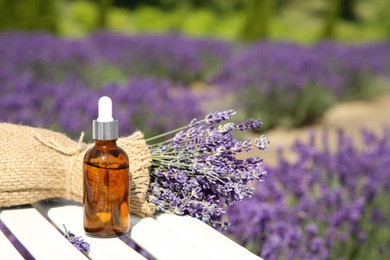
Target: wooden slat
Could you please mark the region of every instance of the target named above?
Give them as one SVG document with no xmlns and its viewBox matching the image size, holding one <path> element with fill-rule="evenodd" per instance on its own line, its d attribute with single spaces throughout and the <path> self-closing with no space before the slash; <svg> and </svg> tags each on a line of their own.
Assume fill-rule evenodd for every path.
<svg viewBox="0 0 390 260">
<path fill-rule="evenodd" d="M 0 217 L 2 221 L 13 234 L 23 245 L 35 259 L 86 259 L 86 257 L 79 251 L 59 232 L 34 208 L 21 208 L 19 209 L 8 209 L 0 212 Z"/>
<path fill-rule="evenodd" d="M 207 259 L 206 255 L 196 248 L 193 247 L 176 235 L 167 229 L 163 225 L 152 218 L 147 218 L 141 219 L 131 214 L 131 230 L 127 236 L 146 251 L 158 259 Z M 64 224 L 76 234 L 84 234 L 82 223 L 82 207 L 77 205 L 67 205 L 69 202 L 58 200 L 56 206 L 52 207 L 53 203 L 49 204 L 43 202 L 33 205 L 43 211 L 47 212 L 48 216 L 56 225 L 60 226 Z M 115 249 L 114 245 L 107 244 L 111 239 L 102 239 L 92 238 L 84 236 L 84 240 L 91 244 L 91 251 L 90 255 L 94 260 L 99 258 L 95 251 L 99 251 L 100 257 L 116 258 L 113 254 L 118 253 L 117 257 L 122 259 L 126 256 L 134 260 L 134 256 L 124 253 L 122 249 Z M 112 239 L 111 243 L 120 242 L 119 246 L 126 246 L 123 242 L 118 239 Z"/>
<path fill-rule="evenodd" d="M 57 201 L 59 202 L 56 206 L 51 208 L 51 205 L 44 202 L 33 204 L 37 208 L 41 211 L 47 212 L 48 217 L 53 221 L 56 226 L 63 230 L 63 224 L 70 230 L 77 235 L 81 235 L 85 241 L 91 245 L 91 249 L 89 256 L 93 259 L 136 259 L 134 260 L 140 259 L 145 260 L 145 258 L 118 238 L 95 238 L 86 236 L 83 227 L 83 214 L 81 206 L 73 205 L 66 205 L 66 202 Z"/>
<path fill-rule="evenodd" d="M 23 258 L 12 244 L 2 232 L 0 229 L 0 254 L 2 259 L 12 259 L 19 260 L 19 259 L 23 260 Z"/>
<path fill-rule="evenodd" d="M 185 241 L 200 249 L 212 259 L 262 259 L 246 249 L 198 219 L 187 216 L 179 216 L 172 214 L 161 214 L 156 217 L 157 221 L 161 223 Z"/>
<path fill-rule="evenodd" d="M 133 225 L 129 235 L 129 237 L 145 250 L 158 259 L 164 260 L 165 259 L 197 259 L 195 260 L 204 259 L 211 259 L 197 248 L 192 246 L 162 225 L 153 218 L 150 217 L 141 219 L 136 217 L 132 217 Z"/>
<path fill-rule="evenodd" d="M 44 259 L 52 258 L 59 259 L 78 259 L 84 256 L 67 241 L 36 209 L 48 217 L 58 228 L 63 230 L 63 225 L 77 235 L 83 236 L 84 240 L 91 244 L 91 251 L 89 255 L 92 259 L 146 259 L 118 238 L 99 239 L 86 236 L 83 229 L 82 218 L 82 207 L 78 205 L 69 205 L 69 201 L 59 200 L 55 202 L 43 202 L 32 204 L 36 208 L 13 209 L 0 211 L 0 217 L 4 223 L 10 230 L 35 258 Z M 261 259 L 225 236 L 199 220 L 188 216 L 179 216 L 171 214 L 160 214 L 153 218 L 141 218 L 131 215 L 131 228 L 128 237 L 153 256 L 158 259 Z M 64 242 L 69 248 L 55 248 Z M 60 238 L 61 242 L 51 239 L 53 235 Z M 72 250 L 76 252 L 76 257 L 69 255 Z M 63 253 L 58 255 L 58 251 Z"/>
</svg>

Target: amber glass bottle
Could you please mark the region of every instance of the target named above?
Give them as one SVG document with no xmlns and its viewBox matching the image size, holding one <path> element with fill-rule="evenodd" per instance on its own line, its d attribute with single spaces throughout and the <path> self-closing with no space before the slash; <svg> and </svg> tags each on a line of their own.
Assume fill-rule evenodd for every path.
<svg viewBox="0 0 390 260">
<path fill-rule="evenodd" d="M 108 112 L 101 111 L 102 107 L 110 112 L 111 106 L 111 100 L 107 97 L 102 97 L 99 101 L 99 115 L 98 119 L 93 121 L 93 137 L 95 140 L 95 145 L 85 154 L 83 167 L 84 175 L 83 185 L 84 191 L 83 205 L 84 213 L 84 228 L 86 233 L 91 236 L 100 237 L 112 237 L 124 234 L 129 230 L 129 167 L 129 162 L 127 154 L 115 144 L 118 137 L 117 120 L 113 120 L 111 115 L 107 116 L 101 116 Z"/>
</svg>

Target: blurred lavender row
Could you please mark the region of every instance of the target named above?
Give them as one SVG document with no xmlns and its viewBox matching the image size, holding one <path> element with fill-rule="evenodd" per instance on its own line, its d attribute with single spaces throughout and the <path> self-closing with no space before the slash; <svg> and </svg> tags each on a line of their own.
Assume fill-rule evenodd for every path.
<svg viewBox="0 0 390 260">
<path fill-rule="evenodd" d="M 185 124 L 200 113 L 199 99 L 183 84 L 211 77 L 211 73 L 219 68 L 230 53 L 229 43 L 203 39 L 194 40 L 175 35 L 167 36 L 144 36 L 130 37 L 105 33 L 96 34 L 87 39 L 79 40 L 63 39 L 43 34 L 10 33 L 0 35 L 0 109 L 5 112 L 0 114 L 0 120 L 5 121 L 45 127 L 50 126 L 75 137 L 81 132 L 90 130 L 90 121 L 97 116 L 96 106 L 98 97 L 105 94 L 110 96 L 114 101 L 115 116 L 120 120 L 120 135 L 126 135 L 137 129 L 144 131 L 146 135 L 157 134 Z"/>
<path fill-rule="evenodd" d="M 333 42 L 323 42 L 311 46 L 307 46 L 284 42 L 262 42 L 241 50 L 240 54 L 226 61 L 224 67 L 214 81 L 224 88 L 233 88 L 237 89 L 259 87 L 259 92 L 263 95 L 269 96 L 273 91 L 281 93 L 291 93 L 312 85 L 322 86 L 333 94 L 339 97 L 347 95 L 348 88 L 353 88 L 362 83 L 360 77 L 372 75 L 389 75 L 390 63 L 390 46 L 388 42 L 359 45 L 345 45 Z"/>
<path fill-rule="evenodd" d="M 308 143 L 298 142 L 291 147 L 299 159 L 292 163 L 284 160 L 282 154 L 278 166 L 267 170 L 270 174 L 266 180 L 266 185 L 262 184 L 257 186 L 252 198 L 231 206 L 228 210 L 230 224 L 230 235 L 240 243 L 266 259 L 390 259 L 390 197 L 389 193 L 390 187 L 390 129 L 386 128 L 381 135 L 376 135 L 366 130 L 361 132 L 363 147 L 359 147 L 342 131 L 338 132 L 337 149 L 332 153 L 329 148 L 328 134 L 325 130 L 321 137 L 313 135 Z M 313 145 L 316 138 L 322 138 L 324 150 L 318 149 Z"/>
<path fill-rule="evenodd" d="M 373 78 L 390 76 L 390 42 L 376 43 L 353 46 L 324 42 L 309 47 L 290 43 L 262 42 L 249 46 L 241 46 L 219 40 L 188 38 L 178 35 L 152 35 L 130 36 L 101 32 L 84 39 L 64 39 L 41 33 L 13 33 L 0 34 L 0 108 L 3 112 L 0 116 L 0 120 L 37 126 L 51 126 L 74 137 L 90 128 L 90 120 L 96 116 L 96 104 L 98 96 L 106 93 L 114 99 L 116 115 L 121 121 L 120 135 L 126 135 L 139 128 L 148 136 L 164 132 L 185 124 L 193 118 L 215 110 L 236 109 L 245 118 L 262 118 L 265 129 L 279 125 L 297 126 L 311 123 L 320 117 L 335 101 L 356 95 L 365 96 L 374 90 Z"/>
<path fill-rule="evenodd" d="M 1 121 L 11 122 L 43 127 L 50 127 L 55 130 L 62 131 L 75 138 L 80 135 L 81 131 L 87 131 L 87 136 L 91 136 L 91 120 L 97 118 L 97 103 L 100 96 L 108 94 L 114 101 L 114 117 L 120 121 L 119 131 L 121 135 L 127 135 L 138 129 L 143 131 L 147 136 L 167 131 L 179 125 L 183 125 L 191 118 L 196 117 L 199 113 L 196 99 L 188 89 L 176 85 L 168 80 L 150 79 L 134 79 L 123 85 L 119 85 L 115 83 L 109 83 L 97 90 L 87 86 L 84 82 L 72 79 L 56 84 L 38 82 L 28 75 L 24 75 L 17 78 L 2 80 L 2 90 L 0 94 L 0 110 L 3 111 L 0 116 Z"/>
<path fill-rule="evenodd" d="M 154 77 L 168 79 L 174 82 L 180 82 L 186 84 L 199 80 L 211 79 L 217 73 L 224 62 L 231 54 L 231 43 L 209 39 L 195 39 L 187 38 L 177 35 L 155 35 L 127 36 L 101 32 L 84 39 L 68 39 L 58 38 L 50 35 L 35 33 L 9 33 L 0 35 L 0 54 L 2 58 L 2 74 L 10 72 L 14 76 L 27 73 L 32 74 L 37 81 L 56 82 L 72 77 L 79 79 L 96 88 L 109 81 L 121 83 L 130 79 L 145 77 Z"/>
<path fill-rule="evenodd" d="M 294 126 L 300 126 L 312 123 L 319 119 L 327 109 L 337 101 L 354 98 L 365 98 L 376 94 L 384 87 L 375 84 L 375 78 L 390 78 L 390 42 L 369 43 L 360 45 L 345 45 L 333 42 L 322 42 L 311 46 L 307 46 L 284 42 L 260 42 L 243 50 L 237 55 L 227 61 L 219 74 L 211 81 L 220 87 L 223 92 L 233 92 L 240 96 L 235 105 L 252 118 L 262 117 L 266 127 L 271 127 L 279 125 Z"/>
</svg>

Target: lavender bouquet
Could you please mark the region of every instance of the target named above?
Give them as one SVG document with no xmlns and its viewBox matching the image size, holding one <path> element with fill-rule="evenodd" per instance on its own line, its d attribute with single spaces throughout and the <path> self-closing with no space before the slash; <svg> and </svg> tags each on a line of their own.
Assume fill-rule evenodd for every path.
<svg viewBox="0 0 390 260">
<path fill-rule="evenodd" d="M 231 119 L 236 112 L 232 110 L 211 113 L 201 120 L 193 119 L 189 125 L 170 132 L 147 139 L 152 156 L 151 182 L 149 188 L 149 201 L 157 205 L 157 211 L 170 212 L 180 215 L 190 215 L 219 228 L 223 228 L 227 225 L 222 218 L 225 213 L 224 207 L 252 196 L 254 189 L 250 184 L 255 181 L 262 181 L 267 172 L 262 168 L 263 160 L 257 157 L 252 157 L 245 159 L 238 159 L 236 155 L 242 152 L 250 152 L 253 148 L 252 139 L 240 141 L 232 135 L 234 131 L 248 131 L 260 128 L 263 123 L 259 120 L 249 120 L 240 124 L 229 122 L 222 122 Z M 254 140 L 254 146 L 263 151 L 269 147 L 269 141 L 264 135 Z"/>
</svg>

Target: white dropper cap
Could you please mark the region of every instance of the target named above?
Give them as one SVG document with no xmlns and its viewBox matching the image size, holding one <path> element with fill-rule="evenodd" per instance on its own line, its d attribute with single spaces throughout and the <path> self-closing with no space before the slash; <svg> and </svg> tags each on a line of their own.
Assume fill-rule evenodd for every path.
<svg viewBox="0 0 390 260">
<path fill-rule="evenodd" d="M 98 104 L 98 118 L 95 120 L 93 120 L 93 140 L 114 140 L 118 139 L 118 121 L 113 119 L 112 114 L 112 100 L 108 96 L 104 96 L 99 99 Z"/>
<path fill-rule="evenodd" d="M 100 122 L 109 122 L 114 121 L 113 117 L 112 116 L 112 101 L 108 96 L 104 96 L 100 98 L 98 102 L 98 116 L 97 121 Z"/>
</svg>

